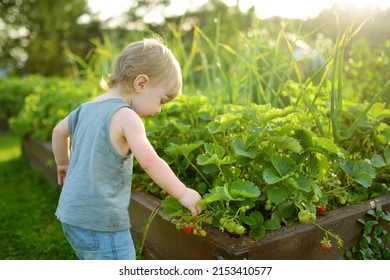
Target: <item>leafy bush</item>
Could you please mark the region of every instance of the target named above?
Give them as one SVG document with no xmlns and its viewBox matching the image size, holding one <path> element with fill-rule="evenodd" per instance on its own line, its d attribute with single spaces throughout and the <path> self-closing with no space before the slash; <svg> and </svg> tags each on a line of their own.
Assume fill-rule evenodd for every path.
<svg viewBox="0 0 390 280">
<path fill-rule="evenodd" d="M 26 96 L 32 92 L 35 85 L 40 78 L 36 76 L 30 76 L 30 77 L 23 79 L 16 77 L 8 77 L 0 79 L 0 118 L 7 119 L 16 116 L 23 106 L 24 102 Z"/>
<path fill-rule="evenodd" d="M 10 119 L 10 127 L 12 131 L 19 135 L 28 135 L 42 141 L 47 141 L 51 140 L 51 136 L 52 130 L 58 121 L 65 117 L 70 111 L 74 109 L 82 103 L 97 95 L 99 83 L 90 81 L 73 80 L 48 79 L 39 81 L 34 85 L 33 92 L 26 97 L 24 104 L 18 115 Z"/>
</svg>

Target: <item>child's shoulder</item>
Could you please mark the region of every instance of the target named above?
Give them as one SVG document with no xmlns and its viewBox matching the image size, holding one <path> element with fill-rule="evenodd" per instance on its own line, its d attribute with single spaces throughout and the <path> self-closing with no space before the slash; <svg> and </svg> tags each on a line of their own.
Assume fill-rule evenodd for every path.
<svg viewBox="0 0 390 280">
<path fill-rule="evenodd" d="M 142 122 L 141 118 L 139 116 L 134 110 L 127 106 L 126 106 L 119 108 L 112 116 L 112 118 L 116 121 L 118 121 L 124 124 L 127 124 L 135 122 Z"/>
</svg>

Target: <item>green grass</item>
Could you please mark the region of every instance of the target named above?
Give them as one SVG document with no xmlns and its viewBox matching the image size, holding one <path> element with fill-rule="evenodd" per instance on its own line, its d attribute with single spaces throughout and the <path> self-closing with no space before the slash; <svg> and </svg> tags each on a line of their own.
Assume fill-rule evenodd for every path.
<svg viewBox="0 0 390 280">
<path fill-rule="evenodd" d="M 9 134 L 0 134 L 0 242 L 1 246 L 0 255 L 0 259 L 5 260 L 60 260 L 77 259 L 66 239 L 62 231 L 61 225 L 54 215 L 60 191 L 57 187 L 47 183 L 41 173 L 30 168 L 28 161 L 22 156 L 20 142 L 19 138 Z"/>
</svg>

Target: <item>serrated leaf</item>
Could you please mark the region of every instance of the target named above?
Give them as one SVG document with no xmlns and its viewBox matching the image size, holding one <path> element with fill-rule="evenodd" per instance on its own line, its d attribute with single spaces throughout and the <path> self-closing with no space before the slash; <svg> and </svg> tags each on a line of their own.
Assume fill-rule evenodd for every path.
<svg viewBox="0 0 390 280">
<path fill-rule="evenodd" d="M 285 156 L 274 154 L 271 157 L 271 161 L 273 165 L 278 172 L 281 178 L 282 177 L 286 175 L 287 175 L 294 170 L 295 165 L 294 161 L 290 158 Z"/>
<path fill-rule="evenodd" d="M 265 236 L 265 227 L 263 226 L 260 227 L 255 229 L 254 228 L 250 230 L 249 235 L 249 237 L 255 240 L 259 240 Z"/>
<path fill-rule="evenodd" d="M 267 197 L 271 202 L 277 205 L 281 203 L 286 200 L 289 195 L 289 194 L 288 190 L 284 187 L 276 186 L 270 185 L 272 186 L 268 186 L 266 191 Z"/>
<path fill-rule="evenodd" d="M 257 152 L 256 148 L 252 147 L 252 148 L 247 147 L 242 138 L 236 137 L 232 142 L 232 144 L 231 144 L 236 154 L 240 156 L 247 157 L 251 159 L 253 159 L 256 157 L 257 153 Z"/>
<path fill-rule="evenodd" d="M 295 205 L 294 203 L 290 201 L 286 201 L 281 204 L 280 205 L 278 209 L 279 214 L 280 218 L 285 219 L 290 218 L 294 213 L 295 209 Z"/>
<path fill-rule="evenodd" d="M 315 177 L 319 174 L 320 174 L 320 172 L 319 159 L 315 156 L 313 155 L 309 157 L 307 163 L 307 172 L 310 176 Z"/>
<path fill-rule="evenodd" d="M 220 161 L 221 161 L 216 154 L 210 155 L 206 155 L 202 154 L 204 155 L 198 155 L 197 158 L 197 164 L 200 165 L 209 165 L 213 164 L 218 166 Z"/>
<path fill-rule="evenodd" d="M 359 172 L 361 173 L 354 174 L 353 180 L 361 184 L 363 187 L 368 188 L 371 186 L 373 181 L 371 176 L 368 174 L 364 172 Z"/>
<path fill-rule="evenodd" d="M 218 201 L 233 200 L 233 197 L 230 196 L 227 186 L 226 185 L 222 187 L 221 186 L 217 186 L 209 190 L 209 193 L 205 194 L 199 204 L 209 204 Z"/>
<path fill-rule="evenodd" d="M 268 168 L 263 171 L 263 178 L 266 183 L 270 185 L 274 184 L 284 179 L 285 178 L 281 178 L 278 173 L 275 169 Z"/>
<path fill-rule="evenodd" d="M 219 115 L 216 120 L 212 121 L 208 126 L 208 129 L 211 134 L 214 134 L 220 132 L 224 133 L 229 129 L 233 128 L 238 122 L 241 118 L 240 114 L 227 113 L 225 114 Z"/>
<path fill-rule="evenodd" d="M 248 216 L 245 216 L 241 218 L 242 222 L 247 225 L 251 227 L 256 225 L 256 221 L 252 218 Z"/>
<path fill-rule="evenodd" d="M 176 217 L 181 216 L 184 214 L 184 210 L 182 205 L 180 204 L 178 200 L 172 197 L 166 197 L 161 203 L 161 204 L 163 208 L 163 214 L 162 212 L 163 217 L 167 219 L 171 217 Z"/>
<path fill-rule="evenodd" d="M 218 158 L 222 158 L 225 155 L 225 151 L 223 147 L 219 145 L 215 144 L 208 143 L 204 144 L 205 149 L 207 153 L 208 154 L 213 155 L 215 154 Z"/>
<path fill-rule="evenodd" d="M 193 151 L 200 147 L 202 144 L 203 143 L 199 143 L 183 144 L 179 145 L 171 143 L 170 147 L 167 148 L 167 152 L 173 155 L 182 155 L 186 157 Z"/>
<path fill-rule="evenodd" d="M 253 183 L 248 181 L 238 180 L 234 182 L 233 182 L 229 190 L 231 195 L 235 198 L 239 197 L 250 198 L 256 198 L 260 196 L 260 191 L 258 187 Z"/>
<path fill-rule="evenodd" d="M 367 162 L 363 160 L 358 160 L 360 161 L 348 161 L 343 165 L 341 167 L 350 178 L 355 181 L 362 185 L 363 187 L 368 188 L 372 185 L 373 180 L 376 176 L 376 173 L 374 168 Z"/>
<path fill-rule="evenodd" d="M 303 130 L 299 130 L 295 132 L 295 138 L 298 139 L 303 147 L 303 148 L 307 148 L 313 146 L 313 139 L 312 135 L 309 131 Z"/>
<path fill-rule="evenodd" d="M 253 211 L 255 212 L 251 212 L 249 216 L 244 216 L 242 219 L 243 222 L 251 227 L 259 227 L 263 225 L 264 219 L 263 215 L 258 211 Z"/>
<path fill-rule="evenodd" d="M 235 161 L 228 156 L 224 157 L 225 153 L 224 149 L 220 145 L 212 144 L 206 143 L 208 144 L 204 144 L 205 150 L 206 148 L 206 153 L 197 156 L 197 164 L 202 165 L 209 165 L 213 164 L 218 166 L 231 164 Z"/>
<path fill-rule="evenodd" d="M 330 139 L 321 137 L 322 138 L 315 138 L 314 145 L 325 150 L 330 153 L 334 154 L 338 154 L 339 153 L 339 149 L 337 145 Z"/>
<path fill-rule="evenodd" d="M 272 229 L 276 229 L 280 228 L 280 223 L 278 221 L 271 219 L 269 219 L 265 221 L 264 224 L 265 229 L 272 230 Z"/>
<path fill-rule="evenodd" d="M 296 139 L 292 137 L 285 137 L 281 136 L 279 137 L 269 137 L 268 140 L 274 144 L 277 149 L 284 150 L 290 150 L 296 153 L 301 153 L 302 151 L 302 147 L 297 139 Z"/>
<path fill-rule="evenodd" d="M 291 133 L 297 131 L 301 130 L 302 132 L 302 128 L 299 124 L 293 123 L 284 123 L 283 125 L 275 127 L 274 131 L 279 135 L 283 135 L 281 136 L 287 135 L 291 135 Z"/>
<path fill-rule="evenodd" d="M 373 167 L 378 168 L 380 168 L 386 166 L 386 163 L 384 159 L 381 155 L 375 154 L 371 157 L 371 162 Z"/>
<path fill-rule="evenodd" d="M 313 182 L 308 178 L 301 174 L 299 174 L 299 176 L 295 178 L 291 178 L 296 182 L 296 185 L 294 187 L 298 189 L 308 193 L 312 191 L 313 187 Z"/>
<path fill-rule="evenodd" d="M 250 217 L 255 220 L 257 225 L 259 226 L 263 224 L 264 220 L 264 218 L 262 214 L 258 211 L 255 211 L 250 213 Z"/>
</svg>

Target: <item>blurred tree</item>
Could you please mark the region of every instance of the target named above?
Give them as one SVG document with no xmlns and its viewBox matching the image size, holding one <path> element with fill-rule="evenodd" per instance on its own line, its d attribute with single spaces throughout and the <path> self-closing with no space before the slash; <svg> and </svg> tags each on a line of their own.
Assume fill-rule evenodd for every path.
<svg viewBox="0 0 390 280">
<path fill-rule="evenodd" d="M 38 73 L 45 75 L 60 75 L 62 76 L 67 74 L 67 66 L 64 44 L 68 44 L 70 48 L 78 52 L 86 52 L 91 47 L 88 43 L 90 37 L 99 35 L 99 23 L 92 20 L 89 24 L 79 25 L 79 18 L 88 11 L 86 0 L 69 0 L 65 1 L 47 0 L 1 0 L 0 5 L 0 45 L 1 49 L 0 54 L 0 68 L 6 68 L 14 72 Z"/>
</svg>

